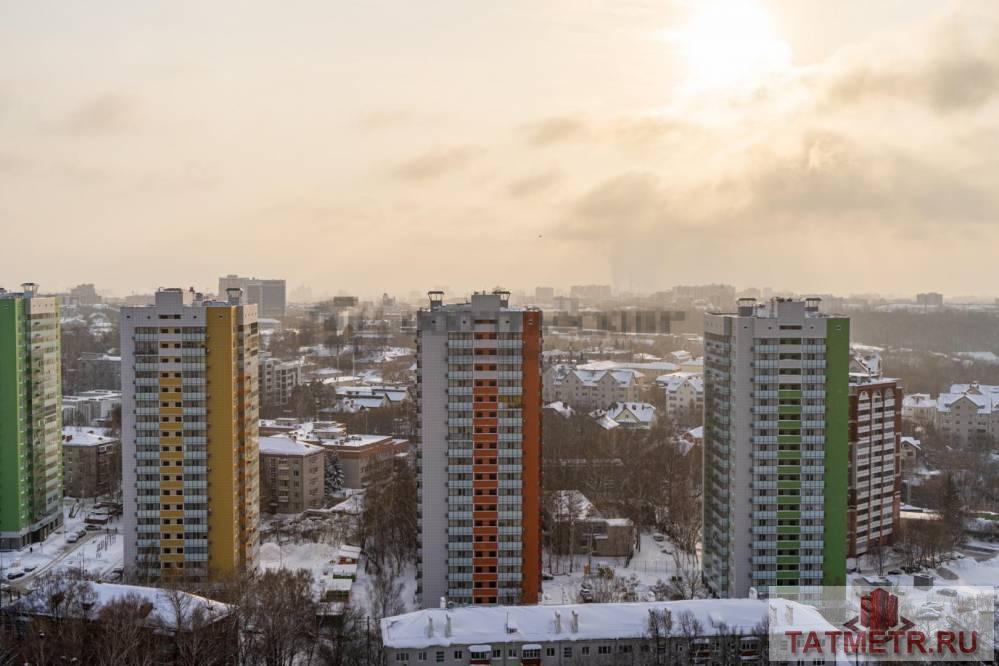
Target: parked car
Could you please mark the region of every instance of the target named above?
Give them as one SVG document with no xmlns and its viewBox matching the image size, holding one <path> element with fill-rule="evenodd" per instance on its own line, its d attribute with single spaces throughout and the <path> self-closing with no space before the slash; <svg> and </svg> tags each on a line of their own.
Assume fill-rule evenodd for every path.
<svg viewBox="0 0 999 666">
<path fill-rule="evenodd" d="M 902 575 L 903 571 L 899 569 L 892 569 L 887 572 L 890 575 Z"/>
<path fill-rule="evenodd" d="M 85 527 L 86 532 L 87 531 L 98 531 L 102 529 L 99 525 L 89 524 Z"/>
<path fill-rule="evenodd" d="M 656 533 L 652 535 L 653 539 L 658 542 L 661 542 L 665 540 L 665 536 L 664 535 L 659 533 Z"/>
<path fill-rule="evenodd" d="M 23 571 L 26 573 L 30 573 L 36 570 L 37 566 L 38 565 L 30 564 L 23 567 Z"/>
<path fill-rule="evenodd" d="M 951 597 L 958 597 L 957 591 L 951 588 L 942 588 L 944 589 L 939 589 L 935 592 L 939 595 Z"/>
<path fill-rule="evenodd" d="M 542 580 L 544 580 L 549 581 L 554 579 L 553 575 L 547 572 L 542 572 L 541 576 Z"/>
<path fill-rule="evenodd" d="M 75 533 L 72 533 L 66 536 L 66 542 L 69 543 L 74 543 L 78 542 L 80 537 Z"/>
<path fill-rule="evenodd" d="M 6 576 L 7 580 L 15 580 L 25 576 L 25 572 L 22 570 L 17 570 L 8 572 Z"/>
</svg>

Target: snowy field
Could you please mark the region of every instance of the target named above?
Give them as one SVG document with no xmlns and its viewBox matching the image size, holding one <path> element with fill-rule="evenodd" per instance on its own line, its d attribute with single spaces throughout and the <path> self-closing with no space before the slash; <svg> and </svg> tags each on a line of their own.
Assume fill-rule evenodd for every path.
<svg viewBox="0 0 999 666">
<path fill-rule="evenodd" d="M 70 543 L 68 536 L 85 528 L 84 518 L 93 508 L 94 500 L 82 501 L 74 516 L 70 515 L 76 501 L 68 497 L 64 502 L 64 525 L 43 542 L 18 551 L 0 551 L 0 574 L 5 582 L 16 588 L 26 589 L 34 579 L 45 573 L 71 569 L 83 571 L 88 578 L 109 580 L 114 569 L 121 567 L 123 560 L 122 535 L 116 532 L 121 528 L 120 518 L 114 518 L 105 526 L 96 531 L 88 531 L 75 543 Z M 14 572 L 25 572 L 25 576 L 8 582 L 7 575 Z"/>
</svg>

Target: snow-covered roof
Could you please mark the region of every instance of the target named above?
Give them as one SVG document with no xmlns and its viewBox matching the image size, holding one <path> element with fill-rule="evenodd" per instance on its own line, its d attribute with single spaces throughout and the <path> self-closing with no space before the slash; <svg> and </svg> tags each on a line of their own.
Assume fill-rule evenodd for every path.
<svg viewBox="0 0 999 666">
<path fill-rule="evenodd" d="M 607 371 L 620 370 L 629 370 L 640 373 L 643 371 L 651 371 L 664 373 L 680 369 L 677 364 L 666 361 L 642 362 L 625 362 L 605 360 L 603 361 L 593 361 L 576 367 L 580 370 Z"/>
<path fill-rule="evenodd" d="M 656 408 L 652 404 L 643 402 L 616 402 L 606 410 L 606 416 L 615 422 L 620 425 L 632 425 L 649 426 L 655 419 Z"/>
<path fill-rule="evenodd" d="M 693 439 L 703 439 L 704 432 L 703 426 L 698 426 L 691 429 L 686 432 L 686 435 Z"/>
<path fill-rule="evenodd" d="M 936 404 L 929 393 L 913 393 L 911 394 L 906 394 L 903 399 L 903 407 L 926 407 Z"/>
<path fill-rule="evenodd" d="M 357 434 L 353 434 L 332 439 L 325 439 L 321 442 L 323 446 L 328 446 L 348 448 L 361 448 L 372 445 L 383 443 L 402 444 L 407 443 L 408 440 L 402 439 L 398 439 L 385 435 Z"/>
<path fill-rule="evenodd" d="M 575 520 L 582 520 L 589 517 L 598 515 L 596 509 L 592 502 L 579 490 L 561 490 L 555 492 L 552 497 L 553 509 L 559 517 L 569 517 L 572 513 Z"/>
<path fill-rule="evenodd" d="M 259 437 L 259 448 L 261 454 L 290 456 L 303 456 L 319 452 L 322 452 L 322 448 L 293 439 L 289 437 L 277 435 L 279 436 Z"/>
<path fill-rule="evenodd" d="M 921 448 L 921 440 L 915 438 L 910 436 L 901 436 L 901 444 L 910 446 L 918 450 L 922 449 Z"/>
<path fill-rule="evenodd" d="M 431 609 L 385 618 L 380 622 L 384 646 L 395 649 L 500 643 L 536 643 L 647 638 L 650 611 L 670 610 L 674 619 L 687 611 L 699 621 L 704 635 L 714 635 L 723 623 L 730 631 L 750 632 L 768 621 L 768 602 L 756 599 L 735 599 L 715 600 L 702 599 L 668 602 L 604 603 L 561 605 L 459 607 L 451 610 Z M 801 616 L 818 615 L 817 611 L 793 602 L 784 602 L 801 608 Z"/>
<path fill-rule="evenodd" d="M 550 409 L 562 416 L 567 418 L 573 415 L 574 411 L 572 407 L 562 401 L 556 401 L 545 405 L 545 409 Z"/>
<path fill-rule="evenodd" d="M 662 375 L 656 378 L 656 382 L 661 385 L 667 393 L 673 393 L 677 391 L 686 384 L 696 392 L 702 393 L 704 389 L 703 376 L 697 373 L 683 372 Z"/>
<path fill-rule="evenodd" d="M 954 404 L 963 399 L 967 399 L 976 406 L 979 413 L 988 414 L 999 410 L 999 386 L 972 383 L 974 384 L 955 384 L 951 386 L 950 392 L 940 394 L 937 399 L 937 411 L 942 412 L 949 412 Z"/>
<path fill-rule="evenodd" d="M 118 439 L 110 436 L 110 429 L 106 428 L 88 427 L 67 426 L 63 428 L 63 446 L 78 446 L 82 447 L 103 445 L 119 441 Z"/>
<path fill-rule="evenodd" d="M 183 629 L 197 613 L 204 613 L 207 620 L 223 618 L 230 613 L 230 607 L 226 604 L 182 591 L 120 584 L 85 582 L 90 591 L 80 591 L 88 596 L 92 593 L 93 605 L 88 608 L 91 617 L 97 615 L 103 606 L 132 597 L 136 598 L 149 605 L 150 609 L 144 620 L 145 625 L 168 628 L 172 630 Z M 15 603 L 14 607 L 27 613 L 38 614 L 45 614 L 49 603 L 38 594 L 32 594 Z"/>
</svg>

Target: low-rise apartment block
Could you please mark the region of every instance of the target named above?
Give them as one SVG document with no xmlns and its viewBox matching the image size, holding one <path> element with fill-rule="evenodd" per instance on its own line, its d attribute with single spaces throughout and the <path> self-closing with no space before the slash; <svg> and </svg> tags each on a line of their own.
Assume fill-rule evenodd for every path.
<svg viewBox="0 0 999 666">
<path fill-rule="evenodd" d="M 109 429 L 100 428 L 67 426 L 63 428 L 63 466 L 64 494 L 69 497 L 80 498 L 91 498 L 103 495 L 110 495 L 120 490 L 121 480 L 121 447 L 120 438 L 111 436 Z"/>
<path fill-rule="evenodd" d="M 260 458 L 260 506 L 263 513 L 297 513 L 322 507 L 324 495 L 325 455 L 323 448 L 298 441 L 287 436 L 272 436 L 259 438 Z"/>
</svg>

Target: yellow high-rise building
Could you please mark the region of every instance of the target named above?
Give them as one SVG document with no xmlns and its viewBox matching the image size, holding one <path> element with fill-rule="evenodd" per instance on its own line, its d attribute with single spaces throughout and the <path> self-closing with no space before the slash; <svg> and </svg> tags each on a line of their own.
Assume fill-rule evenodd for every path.
<svg viewBox="0 0 999 666">
<path fill-rule="evenodd" d="M 152 306 L 123 308 L 121 314 L 122 398 L 122 432 L 124 561 L 127 577 L 144 580 L 173 576 L 196 580 L 256 570 L 259 541 L 258 415 L 258 330 L 256 305 L 247 305 L 239 289 L 230 290 L 223 301 L 212 301 L 179 289 L 160 289 Z"/>
</svg>

